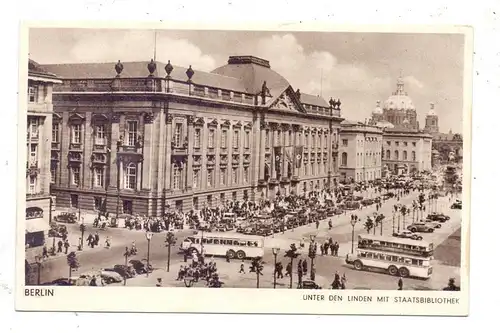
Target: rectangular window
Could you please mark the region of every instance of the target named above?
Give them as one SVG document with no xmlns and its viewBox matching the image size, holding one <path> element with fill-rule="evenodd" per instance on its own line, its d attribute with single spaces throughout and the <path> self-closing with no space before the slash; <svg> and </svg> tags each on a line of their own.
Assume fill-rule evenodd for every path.
<svg viewBox="0 0 500 333">
<path fill-rule="evenodd" d="M 30 147 L 30 157 L 29 163 L 30 161 L 30 166 L 35 166 L 38 160 L 37 155 L 37 150 L 38 146 L 35 144 L 31 144 Z"/>
<path fill-rule="evenodd" d="M 395 145 L 398 146 L 399 146 L 399 141 L 395 141 Z"/>
<path fill-rule="evenodd" d="M 308 147 L 309 147 L 309 135 L 307 134 L 304 135 L 305 146 Z"/>
<path fill-rule="evenodd" d="M 404 146 L 408 146 L 408 142 L 403 142 Z"/>
<path fill-rule="evenodd" d="M 266 130 L 265 133 L 265 147 L 268 148 L 270 147 L 270 135 L 269 130 Z"/>
<path fill-rule="evenodd" d="M 78 167 L 72 167 L 71 170 L 72 184 L 78 186 L 80 185 L 80 168 Z"/>
<path fill-rule="evenodd" d="M 29 191 L 28 189 L 29 194 L 35 194 L 36 192 L 36 186 L 37 180 L 36 176 L 30 176 L 29 179 Z"/>
<path fill-rule="evenodd" d="M 38 118 L 31 117 L 30 119 L 29 117 L 29 131 L 30 135 L 29 135 L 31 139 L 38 139 L 38 134 L 39 122 Z"/>
<path fill-rule="evenodd" d="M 53 123 L 52 126 L 52 142 L 56 143 L 59 142 L 59 123 Z"/>
<path fill-rule="evenodd" d="M 392 144 L 390 143 L 392 142 L 388 141 L 386 142 L 387 146 L 390 146 Z"/>
<path fill-rule="evenodd" d="M 210 129 L 208 135 L 208 148 L 214 148 L 214 143 L 215 131 L 214 129 Z"/>
<path fill-rule="evenodd" d="M 312 148 L 315 148 L 316 146 L 316 138 L 315 134 L 312 134 Z"/>
<path fill-rule="evenodd" d="M 28 89 L 28 93 L 29 101 L 30 103 L 34 103 L 37 102 L 38 98 L 38 86 L 29 86 Z"/>
<path fill-rule="evenodd" d="M 346 139 L 342 139 L 342 145 L 344 146 L 348 146 L 348 140 Z"/>
<path fill-rule="evenodd" d="M 99 167 L 95 168 L 94 169 L 94 186 L 97 187 L 103 187 L 104 185 L 104 172 L 103 168 Z"/>
<path fill-rule="evenodd" d="M 173 172 L 173 185 L 172 183 L 173 189 L 177 190 L 180 189 L 181 177 L 181 172 L 180 168 L 176 165 L 174 165 Z"/>
<path fill-rule="evenodd" d="M 197 128 L 196 128 L 194 132 L 194 148 L 200 148 L 201 146 L 201 129 Z"/>
<path fill-rule="evenodd" d="M 238 182 L 238 168 L 232 168 L 232 184 L 237 184 Z"/>
<path fill-rule="evenodd" d="M 281 144 L 282 133 L 281 130 L 278 130 L 276 133 L 275 140 L 274 144 L 278 146 L 282 145 Z"/>
<path fill-rule="evenodd" d="M 127 140 L 128 146 L 135 146 L 137 142 L 138 132 L 138 122 L 136 121 L 127 121 L 127 132 L 128 138 Z"/>
<path fill-rule="evenodd" d="M 193 183 L 193 187 L 194 189 L 198 188 L 199 180 L 199 170 L 194 170 L 193 173 L 193 177 L 192 181 Z"/>
<path fill-rule="evenodd" d="M 225 186 L 227 182 L 226 183 L 227 175 L 227 169 L 224 168 L 220 170 L 220 185 Z"/>
<path fill-rule="evenodd" d="M 96 125 L 94 131 L 95 140 L 95 144 L 102 145 L 106 144 L 105 143 L 105 129 L 104 125 Z"/>
<path fill-rule="evenodd" d="M 78 208 L 79 206 L 79 199 L 78 195 L 75 194 L 71 194 L 70 198 L 70 202 L 71 208 Z"/>
<path fill-rule="evenodd" d="M 413 147 L 416 147 L 416 142 L 412 142 Z"/>
<path fill-rule="evenodd" d="M 222 130 L 221 135 L 221 148 L 227 148 L 227 130 Z"/>
<path fill-rule="evenodd" d="M 211 169 L 209 170 L 207 170 L 207 187 L 212 187 L 213 185 L 213 170 Z"/>
<path fill-rule="evenodd" d="M 245 184 L 249 182 L 249 169 L 248 167 L 244 167 L 243 177 L 243 181 Z"/>
<path fill-rule="evenodd" d="M 244 138 L 244 148 L 250 148 L 250 133 L 249 131 L 245 131 Z"/>
<path fill-rule="evenodd" d="M 55 183 L 56 181 L 56 168 L 51 166 L 50 173 L 51 171 L 51 183 Z"/>
<path fill-rule="evenodd" d="M 233 134 L 233 148 L 239 148 L 240 143 L 239 141 L 240 137 L 240 133 L 239 130 L 235 130 Z"/>
<path fill-rule="evenodd" d="M 80 124 L 75 124 L 73 125 L 72 126 L 72 138 L 71 142 L 74 144 L 81 144 L 82 142 L 82 125 Z"/>
</svg>

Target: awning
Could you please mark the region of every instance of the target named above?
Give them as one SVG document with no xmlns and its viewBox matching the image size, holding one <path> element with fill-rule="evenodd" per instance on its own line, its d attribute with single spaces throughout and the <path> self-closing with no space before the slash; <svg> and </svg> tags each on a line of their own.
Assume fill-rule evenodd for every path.
<svg viewBox="0 0 500 333">
<path fill-rule="evenodd" d="M 42 218 L 34 218 L 36 219 L 32 219 L 26 220 L 26 223 L 25 228 L 28 233 L 32 233 L 37 232 L 46 231 L 50 229 L 48 222 L 46 221 Z"/>
</svg>

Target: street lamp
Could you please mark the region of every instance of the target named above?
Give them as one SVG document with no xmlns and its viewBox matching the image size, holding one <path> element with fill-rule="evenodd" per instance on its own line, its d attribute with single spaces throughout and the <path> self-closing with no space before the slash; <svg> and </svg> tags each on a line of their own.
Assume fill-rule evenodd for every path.
<svg viewBox="0 0 500 333">
<path fill-rule="evenodd" d="M 37 267 L 37 285 L 41 285 L 41 272 L 42 258 L 39 256 L 35 256 L 35 260 Z"/>
<path fill-rule="evenodd" d="M 86 227 L 82 219 L 80 226 L 81 235 L 80 250 L 83 251 L 84 239 L 84 233 L 86 229 Z"/>
<path fill-rule="evenodd" d="M 276 277 L 277 273 L 276 269 L 277 261 L 277 256 L 280 250 L 280 248 L 274 248 L 273 246 L 272 251 L 274 258 L 274 281 L 273 288 L 276 289 Z"/>
<path fill-rule="evenodd" d="M 352 239 L 351 250 L 351 254 L 355 253 L 354 252 L 354 228 L 359 219 L 358 218 L 356 215 L 351 215 L 351 221 L 350 221 L 352 228 Z"/>
<path fill-rule="evenodd" d="M 128 247 L 125 247 L 125 251 L 124 255 L 125 259 L 125 265 L 124 282 L 124 287 L 126 284 L 128 268 L 128 258 L 130 254 Z"/>
<path fill-rule="evenodd" d="M 311 241 L 310 245 L 309 256 L 311 259 L 310 280 L 314 280 L 314 275 L 313 271 L 314 263 L 314 258 L 315 260 L 317 250 L 315 240 L 316 236 L 314 235 L 310 235 L 310 239 Z"/>
<path fill-rule="evenodd" d="M 146 273 L 147 271 L 147 277 L 149 277 L 150 258 L 150 246 L 151 240 L 153 236 L 154 235 L 150 232 L 146 232 L 146 238 L 148 242 L 147 259 L 147 268 Z"/>
<path fill-rule="evenodd" d="M 171 250 L 171 246 L 175 244 L 175 238 L 173 233 L 169 231 L 167 233 L 165 242 L 168 249 L 167 268 L 167 272 L 169 272 L 170 264 Z"/>
</svg>

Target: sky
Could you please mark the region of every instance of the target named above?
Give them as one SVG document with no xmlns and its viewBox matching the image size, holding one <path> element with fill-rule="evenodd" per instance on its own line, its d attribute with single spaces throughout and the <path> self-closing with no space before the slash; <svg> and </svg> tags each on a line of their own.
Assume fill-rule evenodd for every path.
<svg viewBox="0 0 500 333">
<path fill-rule="evenodd" d="M 170 60 L 172 64 L 187 67 L 191 64 L 194 70 L 209 71 L 226 64 L 229 55 L 253 55 L 270 61 L 271 68 L 286 78 L 295 90 L 321 96 L 327 100 L 331 97 L 342 100 L 342 116 L 347 119 L 363 121 L 371 116 L 378 100 L 384 102 L 396 89 L 397 78 L 401 75 L 404 79 L 406 91 L 416 107 L 420 126 L 424 126 L 430 103 L 434 103 L 439 119 L 440 132 L 462 133 L 464 42 L 464 36 L 459 34 L 434 34 L 335 32 L 295 32 L 160 30 L 156 30 L 156 60 L 163 62 Z M 41 64 L 101 62 L 149 61 L 154 56 L 155 30 L 80 29 L 38 28 L 29 30 L 29 57 Z"/>
</svg>

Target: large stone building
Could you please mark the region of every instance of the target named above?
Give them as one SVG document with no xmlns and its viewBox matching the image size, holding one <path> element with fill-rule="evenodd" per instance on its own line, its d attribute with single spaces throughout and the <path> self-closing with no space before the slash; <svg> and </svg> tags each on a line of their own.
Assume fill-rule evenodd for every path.
<svg viewBox="0 0 500 333">
<path fill-rule="evenodd" d="M 361 123 L 351 122 L 345 120 L 341 124 L 339 153 L 340 163 L 339 171 L 341 181 L 369 181 L 381 178 L 382 152 L 383 133 L 382 128 Z"/>
<path fill-rule="evenodd" d="M 50 181 L 50 164 L 52 129 L 52 115 L 53 111 L 52 98 L 53 85 L 62 82 L 55 76 L 42 69 L 36 62 L 29 60 L 28 67 L 27 116 L 26 161 L 26 234 L 25 242 L 27 246 L 34 247 L 42 245 L 48 231 L 51 212 Z"/>
<path fill-rule="evenodd" d="M 227 64 L 209 73 L 167 64 L 152 62 L 72 64 L 45 65 L 46 69 L 60 76 L 63 82 L 54 94 L 55 111 L 53 128 L 52 159 L 52 192 L 57 198 L 57 206 L 94 210 L 98 209 L 121 213 L 138 213 L 153 216 L 163 214 L 166 206 L 187 210 L 216 205 L 225 200 L 259 200 L 265 198 L 273 198 L 276 194 L 303 193 L 314 189 L 331 187 L 338 179 L 338 134 L 341 120 L 340 101 L 331 100 L 328 104 L 323 98 L 295 91 L 284 77 L 272 70 L 268 61 L 251 56 L 231 56 Z"/>
<path fill-rule="evenodd" d="M 370 124 L 383 128 L 382 163 L 382 173 L 384 177 L 391 174 L 404 174 L 429 170 L 432 168 L 431 162 L 432 150 L 432 136 L 425 131 L 421 130 L 420 131 L 416 108 L 404 88 L 404 80 L 400 77 L 397 82 L 396 90 L 384 103 L 382 108 L 377 100 L 377 105 L 372 114 Z M 433 124 L 432 119 L 427 119 L 426 124 Z"/>
<path fill-rule="evenodd" d="M 462 134 L 452 133 L 451 129 L 448 133 L 441 133 L 439 130 L 439 118 L 435 109 L 435 105 L 431 102 L 429 111 L 426 117 L 426 124 L 424 131 L 432 135 L 433 139 L 432 164 L 435 165 L 457 162 L 461 162 L 463 157 L 463 139 Z"/>
</svg>

